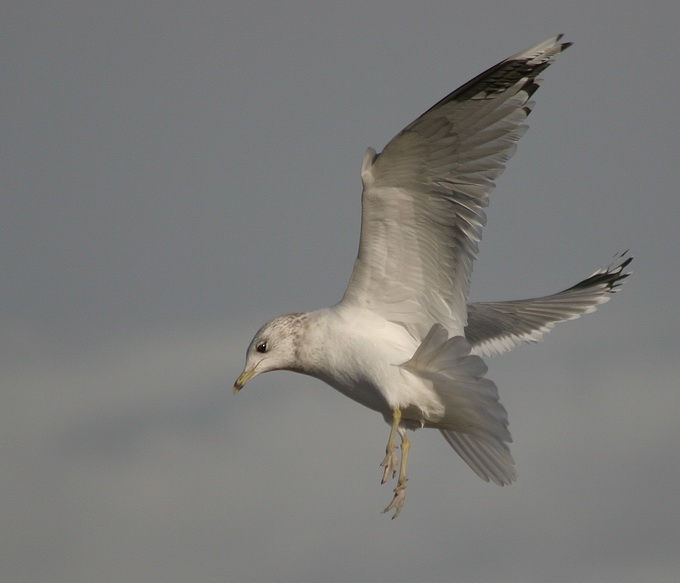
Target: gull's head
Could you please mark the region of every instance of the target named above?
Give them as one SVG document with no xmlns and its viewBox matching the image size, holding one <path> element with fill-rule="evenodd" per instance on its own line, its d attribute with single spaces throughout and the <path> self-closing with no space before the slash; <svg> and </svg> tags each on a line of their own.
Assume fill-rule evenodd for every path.
<svg viewBox="0 0 680 583">
<path fill-rule="evenodd" d="M 297 366 L 299 339 L 305 327 L 306 314 L 295 313 L 278 317 L 268 322 L 260 328 L 250 343 L 246 353 L 246 363 L 243 371 L 236 381 L 233 388 L 235 394 L 239 392 L 249 380 L 262 373 L 277 370 L 295 370 Z"/>
</svg>

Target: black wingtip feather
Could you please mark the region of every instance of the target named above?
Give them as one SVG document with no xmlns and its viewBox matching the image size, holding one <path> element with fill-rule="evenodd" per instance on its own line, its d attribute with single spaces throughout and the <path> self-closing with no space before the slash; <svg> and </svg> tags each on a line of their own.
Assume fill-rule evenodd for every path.
<svg viewBox="0 0 680 583">
<path fill-rule="evenodd" d="M 586 279 L 569 289 L 581 289 L 599 285 L 605 286 L 607 292 L 614 293 L 618 290 L 623 280 L 630 276 L 632 272 L 624 272 L 625 268 L 632 262 L 633 258 L 632 256 L 625 258 L 629 251 L 627 250 L 617 256 L 614 262 L 608 267 L 598 271 Z"/>
</svg>

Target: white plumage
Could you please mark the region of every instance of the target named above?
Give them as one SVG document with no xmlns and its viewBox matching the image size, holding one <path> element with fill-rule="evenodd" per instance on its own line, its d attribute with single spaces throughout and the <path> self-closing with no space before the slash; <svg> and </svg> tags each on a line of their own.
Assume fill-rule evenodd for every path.
<svg viewBox="0 0 680 583">
<path fill-rule="evenodd" d="M 403 508 L 409 442 L 405 430 L 427 427 L 438 428 L 457 453 L 482 479 L 504 485 L 515 480 L 514 464 L 509 448 L 508 415 L 499 401 L 496 385 L 484 377 L 487 368 L 480 356 L 502 353 L 523 341 L 537 341 L 557 323 L 592 311 L 616 290 L 631 259 L 621 254 L 613 264 L 565 291 L 546 297 L 519 301 L 468 303 L 469 283 L 488 204 L 489 195 L 526 128 L 525 123 L 533 104 L 530 100 L 540 84 L 536 77 L 569 43 L 560 43 L 561 34 L 502 61 L 444 98 L 394 137 L 380 154 L 369 148 L 360 169 L 363 184 L 361 240 L 352 276 L 342 301 L 331 308 L 276 318 L 260 328 L 248 348 L 246 367 L 233 388 L 237 393 L 252 377 L 266 371 L 287 369 L 319 378 L 354 400 L 381 413 L 392 428 L 383 464 L 383 482 L 400 471 L 393 500 L 386 510 L 395 509 L 394 518 Z M 395 437 L 401 435 L 401 461 L 396 454 Z"/>
</svg>

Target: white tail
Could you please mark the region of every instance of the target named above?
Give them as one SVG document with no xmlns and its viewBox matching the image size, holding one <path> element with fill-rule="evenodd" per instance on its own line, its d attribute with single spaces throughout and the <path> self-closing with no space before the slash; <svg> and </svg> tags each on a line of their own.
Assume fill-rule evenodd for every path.
<svg viewBox="0 0 680 583">
<path fill-rule="evenodd" d="M 515 478 L 514 461 L 510 453 L 507 443 L 512 441 L 508 428 L 507 412 L 499 402 L 497 389 L 494 383 L 484 377 L 487 367 L 481 358 L 470 354 L 471 346 L 463 336 L 449 338 L 446 329 L 439 324 L 434 324 L 411 359 L 402 365 L 413 374 L 429 380 L 445 408 L 443 416 L 431 425 L 439 428 L 446 440 L 480 478 L 501 485 L 510 484 Z"/>
</svg>

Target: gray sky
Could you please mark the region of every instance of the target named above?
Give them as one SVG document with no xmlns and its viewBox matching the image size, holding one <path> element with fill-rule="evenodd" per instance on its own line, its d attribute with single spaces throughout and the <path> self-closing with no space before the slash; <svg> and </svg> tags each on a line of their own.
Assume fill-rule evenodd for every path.
<svg viewBox="0 0 680 583">
<path fill-rule="evenodd" d="M 676 0 L 629 1 L 407 2 L 304 1 L 136 2 L 14 2 L 3 8 L 1 257 L 0 580 L 11 582 L 379 582 L 674 583 L 680 570 L 680 445 L 678 361 L 680 342 L 678 223 L 680 212 L 678 26 L 680 9 Z M 389 429 L 380 418 L 317 381 L 289 373 L 264 374 L 234 398 L 230 387 L 243 366 L 245 347 L 261 323 L 277 314 L 335 304 L 344 292 L 358 245 L 361 159 L 367 145 L 381 149 L 394 134 L 444 95 L 497 61 L 560 31 L 575 44 L 545 73 L 528 133 L 494 193 L 473 282 L 473 299 L 510 299 L 554 292 L 575 283 L 629 247 L 635 256 L 634 274 L 613 301 L 585 319 L 560 325 L 544 342 L 487 362 L 510 416 L 519 480 L 507 489 L 480 482 L 434 430 L 414 434 L 408 500 L 398 521 L 379 514 L 392 497 L 378 470 Z"/>
</svg>

